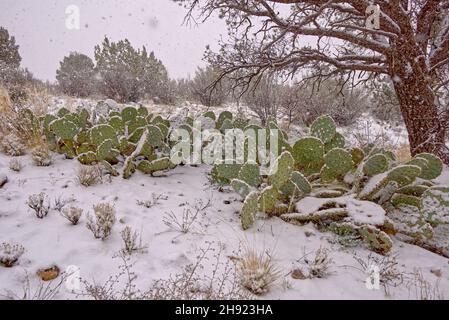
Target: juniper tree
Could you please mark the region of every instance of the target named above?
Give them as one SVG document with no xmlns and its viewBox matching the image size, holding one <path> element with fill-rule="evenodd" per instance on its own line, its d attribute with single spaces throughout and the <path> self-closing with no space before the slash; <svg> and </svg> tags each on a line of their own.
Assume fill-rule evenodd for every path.
<svg viewBox="0 0 449 320">
<path fill-rule="evenodd" d="M 62 91 L 69 95 L 80 97 L 85 97 L 94 92 L 95 78 L 95 67 L 92 59 L 85 55 L 77 52 L 73 52 L 68 56 L 64 57 L 60 64 L 60 66 L 57 72 L 56 78 Z"/>
<path fill-rule="evenodd" d="M 238 83 L 245 85 L 265 72 L 281 72 L 285 75 L 298 76 L 303 68 L 310 68 L 315 76 L 319 78 L 345 74 L 353 82 L 367 81 L 382 75 L 388 76 L 392 81 L 409 137 L 410 148 L 413 155 L 423 152 L 430 152 L 440 156 L 449 165 L 449 150 L 445 143 L 445 135 L 449 125 L 449 112 L 441 97 L 447 95 L 449 83 L 449 1 L 431 0 L 371 0 L 174 0 L 188 7 L 188 17 L 206 20 L 216 14 L 227 22 L 230 39 L 220 42 L 219 52 L 207 51 L 206 58 L 213 66 L 220 67 L 223 71 L 222 75 L 233 78 Z M 380 13 L 379 28 L 368 27 L 366 22 L 372 13 L 370 5 L 377 5 Z"/>
</svg>

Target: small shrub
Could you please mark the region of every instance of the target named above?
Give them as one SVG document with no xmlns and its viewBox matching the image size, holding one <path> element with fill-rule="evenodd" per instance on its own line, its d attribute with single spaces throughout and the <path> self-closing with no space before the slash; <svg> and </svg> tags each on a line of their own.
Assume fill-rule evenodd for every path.
<svg viewBox="0 0 449 320">
<path fill-rule="evenodd" d="M 35 165 L 38 166 L 44 167 L 49 166 L 53 163 L 53 158 L 50 150 L 45 146 L 37 146 L 32 152 L 32 159 Z"/>
<path fill-rule="evenodd" d="M 247 250 L 243 256 L 237 260 L 237 269 L 238 275 L 241 285 L 247 289 L 252 293 L 258 295 L 264 294 L 268 292 L 272 284 L 280 277 L 280 273 L 273 263 L 271 256 L 265 253 L 258 253 L 253 250 Z"/>
<path fill-rule="evenodd" d="M 16 158 L 12 158 L 9 162 L 9 166 L 10 170 L 17 172 L 19 172 L 23 169 L 23 165 L 20 159 Z"/>
<path fill-rule="evenodd" d="M 15 264 L 25 251 L 24 247 L 18 244 L 2 243 L 0 246 L 0 263 L 6 267 L 11 267 Z"/>
<path fill-rule="evenodd" d="M 307 259 L 308 253 L 303 257 L 303 261 L 306 268 L 307 274 L 309 279 L 316 278 L 324 278 L 328 277 L 331 273 L 329 272 L 330 268 L 333 263 L 333 259 L 329 255 L 329 249 L 321 247 L 315 252 L 313 259 Z"/>
<path fill-rule="evenodd" d="M 167 200 L 168 198 L 168 197 L 162 194 L 158 194 L 152 193 L 152 199 L 150 200 L 137 200 L 137 205 L 142 206 L 149 209 L 156 205 L 160 204 L 159 200 Z"/>
<path fill-rule="evenodd" d="M 39 193 L 41 194 L 36 194 L 29 196 L 27 203 L 28 206 L 34 211 L 37 218 L 42 219 L 47 216 L 48 213 L 50 209 L 50 205 L 48 201 L 48 199 L 45 193 Z"/>
<path fill-rule="evenodd" d="M 66 198 L 58 197 L 54 199 L 53 209 L 59 212 L 61 212 L 64 207 L 68 204 L 76 201 L 76 199 L 74 198 Z"/>
<path fill-rule="evenodd" d="M 131 227 L 127 226 L 121 231 L 120 235 L 123 241 L 124 245 L 122 252 L 126 254 L 131 254 L 134 252 L 139 251 L 145 249 L 142 245 L 140 236 L 138 232 L 137 231 L 133 231 Z M 139 239 L 139 244 L 138 241 L 138 237 Z"/>
<path fill-rule="evenodd" d="M 15 134 L 10 133 L 3 138 L 0 145 L 2 152 L 3 152 L 7 155 L 12 156 L 20 156 L 25 154 L 26 148 L 26 147 Z"/>
<path fill-rule="evenodd" d="M 72 207 L 62 209 L 61 211 L 61 215 L 74 225 L 77 225 L 81 216 L 82 216 L 83 211 L 82 209 L 77 207 L 71 206 Z"/>
<path fill-rule="evenodd" d="M 112 228 L 116 221 L 116 211 L 113 205 L 109 203 L 101 203 L 93 206 L 94 212 L 94 218 L 88 215 L 87 220 L 88 220 L 87 224 L 87 228 L 92 232 L 95 238 L 104 240 L 111 234 Z"/>
<path fill-rule="evenodd" d="M 102 170 L 100 167 L 95 165 L 96 166 L 80 166 L 77 171 L 76 175 L 76 179 L 79 184 L 86 187 L 92 186 L 102 181 Z"/>
</svg>

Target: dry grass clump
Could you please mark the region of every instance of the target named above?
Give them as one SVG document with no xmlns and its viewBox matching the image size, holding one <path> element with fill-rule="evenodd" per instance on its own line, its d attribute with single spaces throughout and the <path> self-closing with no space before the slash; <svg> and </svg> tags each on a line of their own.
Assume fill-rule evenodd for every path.
<svg viewBox="0 0 449 320">
<path fill-rule="evenodd" d="M 4 114 L 12 112 L 12 105 L 8 92 L 4 87 L 0 85 L 0 114 Z"/>
<path fill-rule="evenodd" d="M 101 182 L 102 182 L 102 180 L 103 172 L 101 167 L 97 165 L 92 165 L 94 166 L 80 166 L 77 171 L 76 174 L 76 181 L 81 185 L 87 187 L 95 185 Z"/>
<path fill-rule="evenodd" d="M 0 113 L 0 142 L 2 151 L 9 155 L 15 156 L 23 154 L 27 148 L 29 150 L 46 145 L 44 137 L 39 122 L 34 114 L 30 114 L 29 110 L 23 109 L 15 110 L 9 113 Z"/>
<path fill-rule="evenodd" d="M 281 275 L 279 269 L 274 264 L 271 256 L 266 252 L 261 252 L 259 253 L 251 249 L 247 249 L 242 256 L 236 259 L 237 263 L 237 273 L 241 285 L 252 293 L 258 295 L 264 294 L 268 292 L 273 283 L 277 281 Z"/>
<path fill-rule="evenodd" d="M 48 110 L 51 103 L 51 95 L 48 90 L 48 89 L 42 86 L 34 85 L 35 84 L 25 85 L 24 91 L 26 99 L 20 103 L 25 106 L 31 110 L 37 116 L 42 116 L 48 113 Z"/>
</svg>

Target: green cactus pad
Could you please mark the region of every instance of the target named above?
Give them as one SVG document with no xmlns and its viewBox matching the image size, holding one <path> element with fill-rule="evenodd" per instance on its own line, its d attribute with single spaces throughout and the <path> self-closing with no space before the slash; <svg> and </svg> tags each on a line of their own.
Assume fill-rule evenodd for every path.
<svg viewBox="0 0 449 320">
<path fill-rule="evenodd" d="M 241 223 L 243 230 L 247 230 L 248 229 L 254 224 L 255 220 L 255 216 L 258 210 L 259 197 L 259 193 L 256 191 L 254 191 L 247 195 L 245 199 L 243 206 L 241 210 L 240 217 Z"/>
<path fill-rule="evenodd" d="M 231 112 L 227 111 L 222 111 L 224 112 L 221 112 L 218 118 L 216 124 L 216 128 L 220 130 L 225 121 L 227 119 L 231 121 L 231 125 L 232 124 L 233 116 Z"/>
<path fill-rule="evenodd" d="M 216 120 L 216 116 L 214 112 L 212 111 L 208 111 L 204 113 L 203 116 L 206 117 L 207 117 L 215 121 Z"/>
<path fill-rule="evenodd" d="M 419 198 L 414 196 L 401 194 L 396 194 L 391 198 L 390 202 L 396 207 L 407 206 L 412 206 L 418 208 L 421 206 Z"/>
<path fill-rule="evenodd" d="M 321 168 L 320 175 L 321 181 L 324 183 L 331 183 L 338 178 L 338 173 L 333 170 L 326 165 Z"/>
<path fill-rule="evenodd" d="M 152 176 L 155 172 L 162 171 L 173 168 L 173 165 L 168 157 L 164 157 L 166 158 L 161 158 L 150 162 L 145 160 L 139 163 L 137 167 L 138 170 L 146 174 L 151 174 Z"/>
<path fill-rule="evenodd" d="M 218 164 L 214 166 L 214 170 L 213 175 L 215 175 L 214 180 L 219 181 L 226 183 L 230 183 L 231 180 L 237 178 L 240 170 L 241 170 L 242 165 L 236 164 L 229 164 L 221 163 L 223 164 Z"/>
<path fill-rule="evenodd" d="M 421 200 L 421 204 L 422 212 L 426 220 L 433 225 L 444 224 L 449 224 L 449 187 L 432 187 L 423 193 Z"/>
<path fill-rule="evenodd" d="M 50 127 L 51 131 L 58 137 L 64 140 L 73 140 L 79 129 L 76 125 L 76 124 L 72 122 L 65 119 L 59 119 L 52 122 L 51 121 Z"/>
<path fill-rule="evenodd" d="M 97 159 L 100 160 L 104 160 L 112 155 L 112 151 L 113 145 L 111 140 L 109 138 L 99 145 L 99 146 L 97 150 Z"/>
<path fill-rule="evenodd" d="M 300 138 L 294 145 L 293 148 L 293 156 L 296 162 L 297 162 L 302 166 L 307 166 L 311 164 L 316 164 L 322 162 L 324 155 L 324 146 L 320 139 L 313 137 Z"/>
<path fill-rule="evenodd" d="M 364 159 L 365 158 L 365 154 L 361 148 L 352 148 L 350 154 L 351 152 L 352 159 L 355 165 L 359 165 Z"/>
<path fill-rule="evenodd" d="M 114 146 L 118 145 L 117 135 L 116 132 L 112 126 L 104 124 L 102 124 L 94 127 L 90 129 L 90 139 L 91 143 L 97 146 L 98 146 L 106 140 L 110 139 L 113 143 Z"/>
<path fill-rule="evenodd" d="M 389 171 L 387 177 L 389 181 L 393 181 L 397 183 L 399 188 L 405 186 L 414 182 L 416 178 L 420 175 L 421 171 L 421 170 L 418 166 L 410 165 L 401 165 Z"/>
<path fill-rule="evenodd" d="M 152 147 L 159 147 L 161 146 L 163 142 L 164 136 L 160 128 L 156 126 L 152 125 L 148 125 L 147 127 L 148 131 L 148 136 L 147 140 Z"/>
<path fill-rule="evenodd" d="M 270 214 L 274 212 L 280 195 L 277 189 L 272 186 L 269 186 L 262 190 L 262 191 L 260 195 L 259 202 L 259 210 L 266 213 Z"/>
<path fill-rule="evenodd" d="M 125 107 L 122 111 L 121 113 L 123 121 L 126 123 L 128 123 L 134 121 L 138 115 L 138 111 L 135 108 L 131 107 Z"/>
<path fill-rule="evenodd" d="M 289 152 L 283 152 L 276 160 L 270 172 L 269 181 L 274 187 L 278 189 L 290 179 L 293 169 L 294 164 L 294 160 L 292 156 Z"/>
<path fill-rule="evenodd" d="M 324 160 L 326 165 L 329 169 L 337 174 L 342 176 L 354 168 L 354 163 L 353 163 L 351 154 L 345 150 L 340 148 L 336 148 L 331 150 L 324 156 Z"/>
<path fill-rule="evenodd" d="M 238 193 L 242 198 L 246 198 L 246 197 L 251 191 L 251 186 L 249 185 L 244 181 L 237 179 L 233 179 L 231 182 L 231 186 L 237 194 Z"/>
<path fill-rule="evenodd" d="M 399 189 L 396 192 L 400 194 L 409 195 L 417 197 L 421 197 L 424 192 L 429 188 L 428 186 L 420 185 L 409 185 L 411 186 L 406 186 Z"/>
<path fill-rule="evenodd" d="M 393 243 L 389 236 L 385 232 L 381 231 L 373 226 L 367 225 L 359 227 L 359 233 L 362 238 L 363 242 L 373 251 L 380 254 L 384 255 L 390 252 L 393 245 Z"/>
<path fill-rule="evenodd" d="M 249 163 L 245 163 L 241 168 L 238 175 L 238 179 L 245 181 L 249 185 L 254 187 L 258 187 L 261 183 L 262 179 L 260 175 L 260 170 L 258 165 Z"/>
<path fill-rule="evenodd" d="M 137 110 L 137 112 L 138 116 L 146 118 L 149 114 L 148 109 L 142 106 L 140 106 Z"/>
<path fill-rule="evenodd" d="M 333 149 L 338 148 L 344 148 L 345 146 L 345 138 L 341 134 L 337 132 L 334 137 L 330 142 L 326 143 L 325 144 L 325 151 L 326 153 Z"/>
<path fill-rule="evenodd" d="M 380 153 L 372 156 L 368 158 L 365 162 L 363 166 L 363 171 L 366 175 L 371 176 L 382 173 L 388 170 L 389 162 L 389 161 L 385 155 Z"/>
<path fill-rule="evenodd" d="M 427 161 L 427 165 L 425 166 L 420 166 L 419 164 L 417 165 L 421 167 L 421 173 L 419 177 L 423 179 L 430 180 L 435 179 L 441 175 L 443 168 L 443 164 L 441 160 L 439 158 L 432 154 L 426 153 L 422 153 L 415 156 L 414 159 L 423 159 Z M 412 159 L 410 164 L 414 164 Z"/>
<path fill-rule="evenodd" d="M 96 153 L 92 151 L 88 151 L 88 152 L 81 154 L 77 157 L 78 161 L 82 164 L 86 165 L 90 165 L 96 162 L 97 162 L 97 157 Z"/>
<path fill-rule="evenodd" d="M 329 116 L 323 116 L 319 117 L 312 123 L 311 128 L 311 135 L 321 140 L 324 144 L 326 143 L 330 143 L 335 136 L 336 134 L 336 126 L 334 120 Z"/>
</svg>

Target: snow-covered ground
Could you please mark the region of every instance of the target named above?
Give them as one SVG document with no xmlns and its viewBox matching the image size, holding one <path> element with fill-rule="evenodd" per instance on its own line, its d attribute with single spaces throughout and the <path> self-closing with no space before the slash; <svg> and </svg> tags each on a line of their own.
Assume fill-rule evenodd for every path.
<svg viewBox="0 0 449 320">
<path fill-rule="evenodd" d="M 123 246 L 119 232 L 127 225 L 140 232 L 146 249 L 131 255 L 139 287 L 145 288 L 151 285 L 152 280 L 165 279 L 171 274 L 179 273 L 184 266 L 194 262 L 198 253 L 212 242 L 212 246 L 222 246 L 225 260 L 238 254 L 239 248 L 249 247 L 260 252 L 268 251 L 282 275 L 263 298 L 283 299 L 421 299 L 422 281 L 417 280 L 416 271 L 423 276 L 430 290 L 449 297 L 449 264 L 447 259 L 418 247 L 395 241 L 392 254 L 398 263 L 396 269 L 404 277 L 397 286 L 389 288 L 387 297 L 384 290 L 368 290 L 365 281 L 369 274 L 363 272 L 354 255 L 365 261 L 370 252 L 360 247 L 346 249 L 333 241 L 333 235 L 319 232 L 311 225 L 300 227 L 286 223 L 277 218 L 258 220 L 253 228 L 245 232 L 241 231 L 238 213 L 242 205 L 236 194 L 227 191 L 221 192 L 209 185 L 207 174 L 210 170 L 208 166 L 192 167 L 179 167 L 162 177 L 151 177 L 137 173 L 129 180 L 116 177 L 95 186 L 82 187 L 75 180 L 78 164 L 76 160 L 65 160 L 59 155 L 51 167 L 35 167 L 28 155 L 20 158 L 25 166 L 20 173 L 7 171 L 9 181 L 0 190 L 0 241 L 23 244 L 25 252 L 14 268 L 0 268 L 0 294 L 8 295 L 8 291 L 21 295 L 27 273 L 30 280 L 31 291 L 37 284 L 36 270 L 56 265 L 63 271 L 70 265 L 79 266 L 83 279 L 101 283 L 117 273 L 121 259 L 113 258 Z M 110 237 L 103 241 L 95 239 L 87 228 L 85 214 L 78 225 L 73 226 L 54 209 L 43 219 L 37 219 L 26 204 L 29 195 L 45 192 L 52 203 L 58 198 L 65 199 L 74 198 L 73 205 L 83 208 L 85 212 L 92 212 L 92 205 L 102 202 L 112 202 L 117 211 L 117 222 Z M 333 262 L 326 277 L 302 280 L 293 279 L 290 273 L 297 268 L 307 269 L 302 259 L 306 253 L 311 253 L 308 257 L 313 259 L 316 250 L 321 247 L 328 248 Z M 172 230 L 164 222 L 171 212 L 180 219 L 186 209 L 200 202 L 206 203 L 210 201 L 211 206 L 201 213 L 187 233 Z M 151 208 L 142 207 L 136 203 L 153 199 L 152 194 L 164 196 Z M 57 298 L 64 299 L 78 298 L 62 286 Z M 0 170 L 6 170 L 10 158 L 0 155 Z M 212 261 L 206 261 L 204 273 L 211 269 Z"/>
<path fill-rule="evenodd" d="M 51 167 L 36 167 L 29 156 L 18 157 L 25 167 L 18 173 L 9 169 L 10 157 L 0 154 L 0 172 L 7 175 L 8 181 L 0 190 L 0 242 L 21 244 L 26 250 L 13 268 L 0 267 L 0 299 L 23 295 L 23 287 L 32 294 L 39 289 L 38 270 L 57 265 L 62 272 L 70 266 L 79 268 L 82 279 L 88 282 L 100 284 L 120 273 L 123 262 L 118 256 L 123 244 L 120 232 L 127 226 L 138 232 L 142 248 L 129 257 L 138 287 L 144 290 L 152 286 L 153 281 L 179 274 L 184 267 L 195 262 L 202 249 L 212 248 L 208 252 L 211 257 L 202 261 L 204 276 L 210 276 L 214 269 L 214 252 L 221 252 L 220 264 L 234 263 L 248 248 L 271 258 L 280 276 L 262 298 L 271 299 L 400 299 L 449 298 L 449 260 L 419 247 L 403 243 L 394 238 L 394 248 L 387 259 L 359 246 L 351 247 L 339 245 L 334 234 L 320 232 L 313 225 L 297 226 L 283 222 L 280 218 L 258 219 L 250 230 L 242 231 L 239 216 L 242 203 L 239 196 L 227 188 L 219 189 L 211 185 L 208 179 L 209 165 L 179 167 L 160 177 L 152 177 L 136 172 L 129 181 L 119 177 L 105 178 L 103 182 L 89 187 L 83 187 L 76 180 L 79 163 L 75 160 L 67 160 L 57 154 Z M 361 136 L 369 142 L 381 135 L 390 146 L 405 144 L 407 136 L 403 128 L 391 128 L 366 118 L 353 127 L 339 129 L 353 144 L 357 143 Z M 118 216 L 110 237 L 104 240 L 97 240 L 86 227 L 87 213 L 93 213 L 92 205 L 105 202 L 113 203 Z M 329 255 L 330 269 L 320 278 L 298 279 L 297 269 L 306 275 L 311 270 L 310 263 L 320 248 Z M 370 290 L 365 282 L 370 273 L 362 267 L 365 262 L 365 267 L 390 265 L 385 269 L 390 273 L 382 279 L 391 278 L 385 288 Z M 72 200 L 67 206 L 81 207 L 85 211 L 78 225 L 71 225 L 54 207 L 56 199 Z M 45 192 L 52 209 L 44 219 L 38 219 L 27 205 L 28 196 Z M 152 112 L 172 117 L 182 112 L 182 108 L 152 105 Z M 55 298 L 64 299 L 77 299 L 85 297 L 74 294 L 62 285 Z M 206 108 L 190 104 L 183 107 L 192 115 L 202 114 Z M 185 232 L 179 231 L 175 223 L 182 223 L 184 217 L 189 230 Z M 306 129 L 293 126 L 292 135 L 302 135 Z M 449 183 L 449 169 L 438 180 L 442 183 Z M 194 219 L 195 207 L 206 206 Z M 74 104 L 95 105 L 95 103 L 75 101 Z M 55 108 L 64 105 L 64 101 L 56 101 Z M 230 108 L 234 114 L 238 112 L 236 106 Z"/>
</svg>

